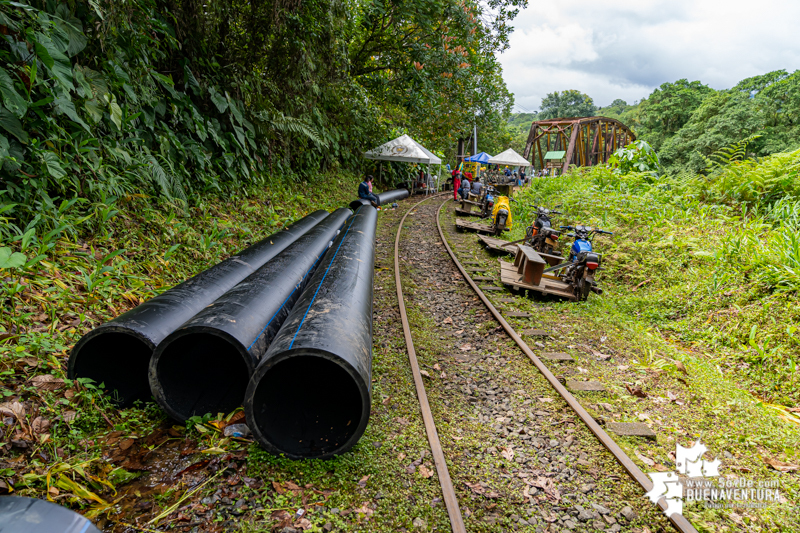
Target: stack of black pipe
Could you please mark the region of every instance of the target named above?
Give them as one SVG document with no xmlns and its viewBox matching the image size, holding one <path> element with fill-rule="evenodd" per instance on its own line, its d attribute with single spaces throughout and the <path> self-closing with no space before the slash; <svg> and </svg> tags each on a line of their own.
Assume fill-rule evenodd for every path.
<svg viewBox="0 0 800 533">
<path fill-rule="evenodd" d="M 330 213 L 320 210 L 88 333 L 74 346 L 69 363 L 69 378 L 89 377 L 104 387 L 122 407 L 152 397 L 179 422 L 204 413 L 230 412 L 244 403 L 249 426 L 260 443 L 269 451 L 293 457 L 327 457 L 345 452 L 355 444 L 366 429 L 371 401 L 372 292 L 377 211 L 371 206 L 358 204 L 353 215 L 346 208 Z"/>
<path fill-rule="evenodd" d="M 378 206 L 384 206 L 390 204 L 390 203 L 399 201 L 408 197 L 409 193 L 407 189 L 398 189 L 389 191 L 376 195 L 378 199 Z M 362 205 L 370 205 L 370 200 L 364 199 L 357 199 L 350 203 L 349 207 L 355 211 L 357 209 Z"/>
</svg>

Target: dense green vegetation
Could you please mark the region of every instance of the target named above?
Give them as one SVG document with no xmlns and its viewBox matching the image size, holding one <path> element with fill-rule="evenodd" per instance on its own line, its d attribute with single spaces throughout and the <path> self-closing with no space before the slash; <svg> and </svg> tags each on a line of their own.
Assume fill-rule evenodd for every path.
<svg viewBox="0 0 800 533">
<path fill-rule="evenodd" d="M 478 3 L 461 0 L 439 0 L 435 2 L 370 1 L 350 4 L 324 0 L 308 2 L 228 2 L 209 4 L 196 0 L 139 0 L 130 4 L 103 0 L 87 2 L 40 0 L 28 4 L 1 0 L 0 91 L 0 158 L 3 168 L 0 208 L 8 220 L 3 237 L 20 239 L 31 228 L 40 233 L 58 229 L 60 202 L 69 201 L 72 209 L 94 217 L 93 207 L 134 193 L 162 197 L 187 207 L 206 194 L 273 180 L 317 180 L 330 169 L 365 170 L 362 151 L 406 131 L 434 150 L 454 152 L 456 138 L 465 135 L 476 121 L 490 145 L 497 123 L 513 102 L 493 53 L 507 47 L 510 23 L 525 0 L 493 1 L 490 17 Z M 96 227 L 101 221 L 95 218 L 87 223 Z"/>
<path fill-rule="evenodd" d="M 620 120 L 634 130 L 638 138 L 647 142 L 658 152 L 665 171 L 674 174 L 686 171 L 697 173 L 705 171 L 707 157 L 730 144 L 748 140 L 747 154 L 752 157 L 759 157 L 800 148 L 800 70 L 790 74 L 783 69 L 743 80 L 731 89 L 716 91 L 698 81 L 679 80 L 673 83 L 664 83 L 646 98 L 632 106 L 620 98 L 603 108 L 594 108 L 591 98 L 576 91 L 565 91 L 549 94 L 543 101 L 539 120 L 561 116 L 586 116 L 597 114 Z M 515 135 L 515 146 L 525 145 L 518 119 L 512 118 L 509 124 Z"/>
<path fill-rule="evenodd" d="M 560 179 L 537 179 L 518 199 L 519 219 L 530 220 L 531 206 L 563 204 L 569 221 L 595 225 L 614 232 L 614 238 L 597 240 L 597 249 L 603 253 L 608 270 L 603 279 L 609 294 L 600 299 L 607 310 L 644 329 L 702 351 L 705 357 L 740 378 L 747 389 L 768 401 L 796 407 L 800 384 L 796 373 L 800 358 L 800 336 L 796 325 L 800 319 L 800 308 L 795 301 L 800 282 L 800 151 L 780 153 L 757 160 L 742 160 L 742 146 L 715 153 L 706 175 L 685 173 L 676 177 L 666 175 L 654 180 L 652 172 L 616 172 L 608 168 L 577 169 Z"/>
</svg>

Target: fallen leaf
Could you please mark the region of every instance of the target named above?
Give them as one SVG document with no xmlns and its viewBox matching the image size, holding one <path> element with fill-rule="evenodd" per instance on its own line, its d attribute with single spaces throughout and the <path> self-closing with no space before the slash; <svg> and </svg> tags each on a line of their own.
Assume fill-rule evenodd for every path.
<svg viewBox="0 0 800 533">
<path fill-rule="evenodd" d="M 550 403 L 554 401 L 554 400 L 550 398 L 542 397 L 543 398 L 538 398 L 539 401 L 545 403 Z"/>
<path fill-rule="evenodd" d="M 422 463 L 419 467 L 419 472 L 422 477 L 427 479 L 428 478 L 432 477 L 433 473 L 434 472 L 423 464 Z"/>
<path fill-rule="evenodd" d="M 460 348 L 461 351 L 468 351 L 472 349 L 472 348 L 471 344 L 463 344 Z"/>
<path fill-rule="evenodd" d="M 78 413 L 76 411 L 72 410 L 68 410 L 62 415 L 62 419 L 63 421 L 68 423 L 73 421 L 74 420 L 78 417 Z"/>
<path fill-rule="evenodd" d="M 357 483 L 360 487 L 364 488 L 366 486 L 367 482 L 371 476 L 369 475 L 365 475 L 367 476 L 362 477 L 358 483 Z"/>
<path fill-rule="evenodd" d="M 36 433 L 44 433 L 50 426 L 50 421 L 40 416 L 31 422 L 31 429 Z"/>
<path fill-rule="evenodd" d="M 309 520 L 305 518 L 300 519 L 294 523 L 294 527 L 297 529 L 305 530 L 310 529 L 312 528 L 312 524 Z"/>
<path fill-rule="evenodd" d="M 24 363 L 28 366 L 33 367 L 38 367 L 41 363 L 37 358 L 31 357 L 25 357 L 20 359 L 17 361 Z"/>
<path fill-rule="evenodd" d="M 633 452 L 642 462 L 648 466 L 652 467 L 656 464 L 653 460 L 648 457 L 641 454 L 637 451 Z"/>
<path fill-rule="evenodd" d="M 453 321 L 451 317 L 448 317 L 444 319 L 443 323 L 446 324 L 453 324 Z"/>
<path fill-rule="evenodd" d="M 289 490 L 293 492 L 298 492 L 303 491 L 301 487 L 295 483 L 290 481 L 288 481 L 284 483 L 284 487 Z M 366 478 L 361 480 L 365 482 L 365 479 L 368 479 L 369 476 L 366 476 Z"/>
<path fill-rule="evenodd" d="M 422 376 L 430 378 L 430 374 L 425 370 L 420 370 L 420 373 Z"/>
<path fill-rule="evenodd" d="M 128 449 L 134 444 L 135 440 L 131 438 L 129 438 L 119 442 L 119 448 L 124 451 Z"/>
<path fill-rule="evenodd" d="M 49 374 L 44 374 L 32 377 L 30 381 L 37 389 L 44 390 L 56 390 L 64 386 L 64 380 L 53 376 Z"/>
<path fill-rule="evenodd" d="M 479 495 L 480 495 L 484 494 L 485 490 L 479 483 L 471 483 L 465 482 L 466 485 L 475 493 Z"/>
<path fill-rule="evenodd" d="M 361 507 L 354 510 L 354 512 L 358 513 L 360 518 L 362 515 L 368 521 L 374 512 L 369 506 L 369 502 L 363 502 Z"/>
<path fill-rule="evenodd" d="M 642 398 L 647 398 L 647 394 L 639 387 L 632 387 L 625 383 L 625 387 L 631 395 Z"/>
<path fill-rule="evenodd" d="M 402 460 L 406 458 L 406 454 L 402 453 L 400 453 L 397 458 L 402 461 Z"/>
<path fill-rule="evenodd" d="M 441 371 L 441 367 L 440 367 L 437 362 L 437 364 L 434 364 L 433 369 L 437 371 Z"/>
<path fill-rule="evenodd" d="M 501 456 L 505 458 L 505 459 L 509 461 L 513 460 L 515 454 L 514 453 L 512 446 L 509 445 L 509 446 L 501 448 Z"/>
<path fill-rule="evenodd" d="M 463 328 L 462 330 L 459 330 L 454 333 L 457 335 L 459 335 L 463 333 L 464 332 Z"/>
<path fill-rule="evenodd" d="M 792 472 L 800 470 L 800 466 L 787 463 L 773 459 L 769 458 L 764 458 L 764 462 L 766 463 L 774 469 L 781 472 Z"/>
<path fill-rule="evenodd" d="M 20 402 L 7 402 L 0 405 L 0 414 L 4 414 L 6 416 L 10 416 L 15 418 L 19 421 L 23 422 L 25 418 L 26 412 L 24 405 Z"/>
<path fill-rule="evenodd" d="M 390 402 L 391 398 L 391 396 L 389 396 L 383 400 L 382 403 L 384 405 L 388 404 Z"/>
<path fill-rule="evenodd" d="M 676 368 L 681 372 L 687 375 L 688 375 L 688 372 L 686 366 L 681 362 L 676 360 L 675 364 Z"/>
</svg>

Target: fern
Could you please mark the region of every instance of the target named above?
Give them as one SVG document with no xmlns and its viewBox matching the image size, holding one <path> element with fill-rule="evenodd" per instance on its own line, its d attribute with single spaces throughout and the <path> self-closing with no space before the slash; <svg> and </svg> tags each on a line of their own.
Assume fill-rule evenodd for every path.
<svg viewBox="0 0 800 533">
<path fill-rule="evenodd" d="M 167 198 L 174 200 L 178 200 L 180 204 L 185 207 L 187 204 L 187 197 L 180 179 L 176 176 L 169 160 L 162 157 L 158 156 L 169 168 L 170 172 L 166 171 L 155 156 L 146 154 L 145 159 L 149 165 L 151 172 L 151 179 L 162 191 Z"/>
<path fill-rule="evenodd" d="M 306 121 L 301 119 L 285 115 L 281 112 L 277 111 L 271 115 L 266 111 L 262 111 L 254 115 L 256 122 L 256 128 L 259 134 L 267 136 L 271 133 L 277 133 L 283 136 L 290 135 L 295 135 L 304 137 L 311 141 L 319 148 L 327 148 L 329 144 L 322 137 L 321 133 L 316 130 L 313 125 Z"/>
<path fill-rule="evenodd" d="M 709 173 L 712 171 L 736 161 L 741 161 L 746 159 L 746 150 L 748 145 L 763 135 L 758 134 L 753 134 L 746 138 L 730 144 L 717 150 L 708 157 L 704 157 L 706 164 L 706 169 Z"/>
</svg>

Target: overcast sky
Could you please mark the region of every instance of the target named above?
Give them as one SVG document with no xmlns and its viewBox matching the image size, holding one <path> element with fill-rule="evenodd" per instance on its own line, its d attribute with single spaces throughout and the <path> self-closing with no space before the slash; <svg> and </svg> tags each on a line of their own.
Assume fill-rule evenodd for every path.
<svg viewBox="0 0 800 533">
<path fill-rule="evenodd" d="M 597 106 L 606 106 L 618 97 L 631 104 L 650 94 L 656 86 L 683 78 L 700 81 L 716 89 L 730 88 L 742 79 L 774 70 L 785 69 L 791 72 L 800 68 L 800 0 L 617 0 L 613 1 L 581 0 L 529 0 L 529 6 L 514 21 L 515 30 L 510 39 L 510 49 L 500 56 L 506 82 L 517 103 L 531 111 L 539 109 L 543 96 L 557 90 L 576 89 L 592 97 Z"/>
</svg>

